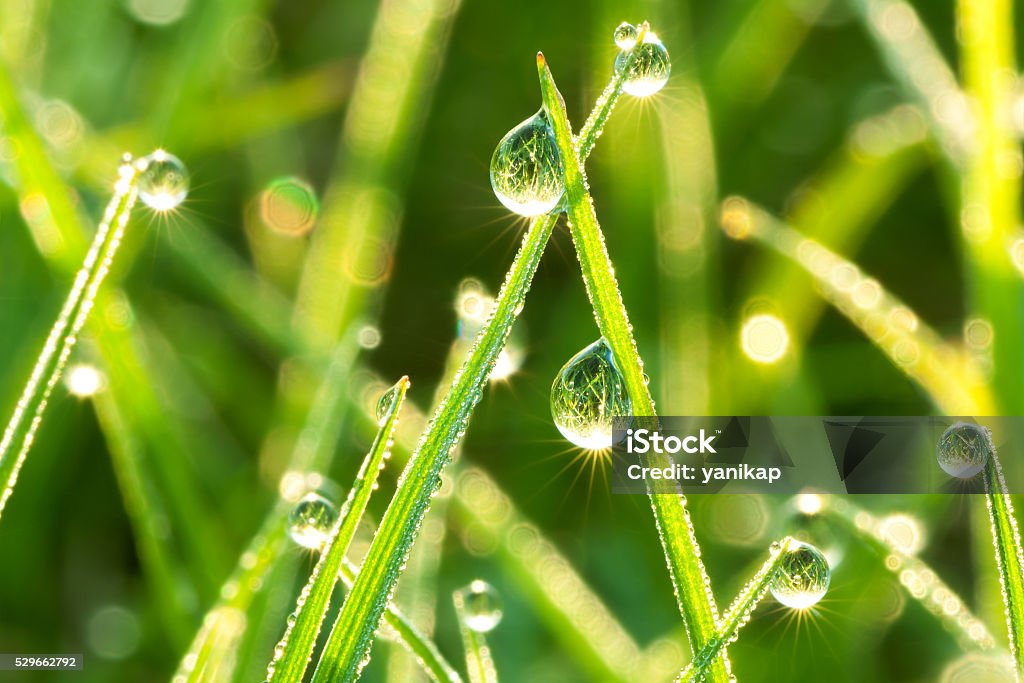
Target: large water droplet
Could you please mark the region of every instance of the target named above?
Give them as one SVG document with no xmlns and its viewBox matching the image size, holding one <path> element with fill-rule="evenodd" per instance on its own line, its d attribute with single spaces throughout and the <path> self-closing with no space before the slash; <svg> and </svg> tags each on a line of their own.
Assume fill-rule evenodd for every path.
<svg viewBox="0 0 1024 683">
<path fill-rule="evenodd" d="M 825 556 L 814 546 L 800 542 L 791 542 L 784 555 L 770 586 L 770 591 L 775 599 L 782 604 L 795 609 L 805 609 L 817 604 L 826 593 L 830 583 L 831 571 Z"/>
<path fill-rule="evenodd" d="M 622 86 L 623 91 L 637 97 L 647 97 L 661 90 L 669 78 L 671 67 L 668 51 L 655 33 L 649 31 L 645 34 L 642 42 L 629 49 L 625 49 L 616 56 L 615 69 L 618 74 L 625 68 L 627 60 L 632 53 L 636 52 Z"/>
<path fill-rule="evenodd" d="M 541 111 L 518 125 L 502 138 L 493 154 L 490 166 L 490 181 L 496 196 L 508 209 L 522 216 L 531 217 L 546 214 L 558 204 L 565 190 L 563 164 L 553 131 L 545 113 Z"/>
<path fill-rule="evenodd" d="M 289 534 L 296 543 L 308 548 L 318 550 L 323 546 L 337 518 L 337 510 L 332 502 L 317 492 L 309 492 L 293 508 L 289 515 Z"/>
<path fill-rule="evenodd" d="M 941 436 L 936 449 L 937 460 L 940 467 L 951 476 L 963 479 L 974 477 L 984 468 L 990 454 L 994 449 L 989 431 L 974 423 L 958 422 L 949 427 Z"/>
<path fill-rule="evenodd" d="M 575 355 L 564 365 L 553 382 L 551 393 L 551 409 L 554 422 L 564 437 L 577 446 L 593 450 L 610 448 L 613 444 L 612 419 L 616 416 L 626 416 L 631 414 L 632 408 L 624 378 L 615 363 L 611 349 L 602 337 Z"/>
<path fill-rule="evenodd" d="M 638 36 L 638 30 L 636 26 L 627 22 L 622 22 L 615 30 L 613 34 L 614 43 L 622 50 L 628 50 L 635 46 Z"/>
<path fill-rule="evenodd" d="M 177 207 L 185 198 L 189 189 L 189 174 L 181 160 L 163 150 L 158 150 L 136 162 L 139 170 L 138 186 L 139 198 L 148 206 L 157 211 L 166 211 Z"/>
<path fill-rule="evenodd" d="M 397 386 L 393 386 L 383 393 L 378 400 L 375 409 L 375 416 L 379 426 L 383 426 L 392 412 L 398 392 Z"/>
<path fill-rule="evenodd" d="M 494 587 L 482 580 L 474 580 L 471 584 L 459 591 L 463 602 L 463 617 L 465 626 L 471 630 L 481 633 L 485 633 L 494 629 L 501 621 L 503 614 L 501 598 Z"/>
</svg>

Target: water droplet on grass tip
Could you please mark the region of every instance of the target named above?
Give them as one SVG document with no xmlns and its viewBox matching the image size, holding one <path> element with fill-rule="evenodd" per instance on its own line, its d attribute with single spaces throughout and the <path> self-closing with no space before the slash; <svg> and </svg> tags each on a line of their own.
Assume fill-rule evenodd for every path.
<svg viewBox="0 0 1024 683">
<path fill-rule="evenodd" d="M 138 184 L 139 198 L 148 206 L 157 211 L 166 211 L 176 208 L 185 198 L 189 189 L 189 174 L 183 163 L 177 157 L 162 150 L 158 150 L 136 162 L 139 173 Z"/>
<path fill-rule="evenodd" d="M 949 427 L 941 436 L 936 449 L 937 460 L 940 467 L 951 476 L 962 479 L 968 479 L 975 476 L 984 468 L 990 454 L 994 449 L 989 431 L 973 423 L 959 422 Z"/>
<path fill-rule="evenodd" d="M 636 26 L 627 22 L 623 22 L 614 30 L 613 37 L 614 41 L 619 48 L 623 50 L 627 50 L 635 46 L 638 36 L 638 30 Z"/>
<path fill-rule="evenodd" d="M 612 352 L 605 339 L 601 338 L 572 357 L 559 372 L 553 383 L 551 393 L 551 411 L 555 424 L 564 437 L 577 446 L 588 449 L 606 449 L 613 446 L 612 417 L 630 415 L 632 408 L 624 378 L 614 360 Z"/>
<path fill-rule="evenodd" d="M 558 204 L 565 190 L 564 171 L 562 160 L 553 131 L 545 113 L 541 110 L 515 127 L 501 139 L 492 157 L 490 167 L 490 181 L 497 198 L 510 210 L 522 216 L 531 217 L 546 214 Z"/>
<path fill-rule="evenodd" d="M 397 386 L 392 386 L 380 396 L 375 408 L 375 416 L 379 426 L 383 426 L 393 410 L 398 391 Z"/>
<path fill-rule="evenodd" d="M 621 73 L 632 53 L 636 52 L 625 78 L 622 88 L 624 92 L 637 97 L 647 97 L 661 90 L 669 78 L 671 67 L 669 53 L 655 33 L 648 31 L 640 43 L 619 53 L 615 61 L 615 73 Z"/>
<path fill-rule="evenodd" d="M 816 547 L 800 542 L 791 542 L 790 546 L 784 551 L 784 555 L 773 579 L 770 584 L 770 592 L 777 601 L 788 607 L 796 609 L 806 609 L 818 603 L 825 594 L 829 586 L 831 571 L 825 556 Z"/>
<path fill-rule="evenodd" d="M 459 591 L 463 604 L 463 618 L 465 626 L 474 632 L 485 633 L 491 631 L 500 623 L 503 613 L 501 598 L 494 587 L 482 580 L 474 580 L 471 584 Z"/>
<path fill-rule="evenodd" d="M 316 492 L 309 492 L 293 508 L 289 515 L 289 534 L 296 543 L 308 548 L 318 550 L 323 546 L 337 518 L 337 510 L 334 504 L 328 499 Z"/>
</svg>

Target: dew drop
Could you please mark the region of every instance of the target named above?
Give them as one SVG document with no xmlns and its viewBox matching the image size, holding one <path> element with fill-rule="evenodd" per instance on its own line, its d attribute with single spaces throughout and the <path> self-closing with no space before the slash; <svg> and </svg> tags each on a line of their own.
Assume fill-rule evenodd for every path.
<svg viewBox="0 0 1024 683">
<path fill-rule="evenodd" d="M 375 409 L 375 416 L 379 426 L 383 426 L 393 409 L 398 391 L 397 386 L 393 386 L 382 394 L 378 400 Z"/>
<path fill-rule="evenodd" d="M 139 198 L 148 206 L 157 211 L 166 211 L 176 208 L 185 198 L 189 188 L 189 174 L 181 160 L 163 150 L 158 150 L 136 162 L 140 173 L 138 181 Z"/>
<path fill-rule="evenodd" d="M 332 502 L 317 492 L 309 492 L 293 508 L 289 515 L 289 534 L 295 542 L 307 548 L 318 550 L 323 546 L 337 517 L 337 510 Z"/>
<path fill-rule="evenodd" d="M 968 479 L 976 475 L 984 468 L 990 454 L 994 449 L 989 432 L 975 423 L 959 422 L 949 427 L 941 436 L 936 451 L 938 464 L 945 472 L 954 477 L 962 479 Z"/>
<path fill-rule="evenodd" d="M 486 582 L 478 579 L 473 581 L 466 587 L 460 590 L 461 597 L 464 605 L 463 617 L 465 626 L 474 632 L 485 633 L 491 631 L 500 623 L 503 613 L 501 598 L 495 588 Z"/>
<path fill-rule="evenodd" d="M 551 411 L 555 424 L 564 437 L 578 447 L 595 450 L 610 448 L 613 444 L 612 419 L 616 416 L 631 415 L 632 407 L 627 391 L 625 380 L 615 363 L 612 352 L 605 339 L 601 338 L 574 355 L 560 370 L 553 383 L 551 393 Z"/>
<path fill-rule="evenodd" d="M 623 22 L 614 30 L 613 37 L 614 41 L 619 48 L 623 50 L 628 50 L 635 46 L 638 36 L 638 30 L 636 26 L 627 22 Z"/>
<path fill-rule="evenodd" d="M 627 60 L 633 51 L 637 52 L 621 86 L 624 92 L 637 97 L 647 97 L 661 90 L 669 78 L 671 67 L 668 51 L 655 33 L 648 31 L 640 43 L 619 53 L 615 61 L 615 69 L 618 74 L 625 68 Z M 616 43 L 618 34 L 616 29 Z"/>
<path fill-rule="evenodd" d="M 785 551 L 777 572 L 770 585 L 770 590 L 774 598 L 785 606 L 796 609 L 807 609 L 818 603 L 825 594 L 830 584 L 831 570 L 825 557 L 816 547 L 800 542 L 792 542 Z"/>
<path fill-rule="evenodd" d="M 544 111 L 540 109 L 538 113 L 519 124 L 503 137 L 492 156 L 490 167 L 490 181 L 497 198 L 510 210 L 522 216 L 531 217 L 545 214 L 555 208 L 564 193 L 565 187 L 563 164 L 552 128 Z"/>
</svg>

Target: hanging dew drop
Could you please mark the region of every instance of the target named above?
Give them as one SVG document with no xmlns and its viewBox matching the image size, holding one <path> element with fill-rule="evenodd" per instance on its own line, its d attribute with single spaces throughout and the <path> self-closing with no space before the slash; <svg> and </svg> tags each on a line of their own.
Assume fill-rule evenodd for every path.
<svg viewBox="0 0 1024 683">
<path fill-rule="evenodd" d="M 397 386 L 393 386 L 382 394 L 379 398 L 375 408 L 375 416 L 379 426 L 383 426 L 392 412 L 398 392 Z"/>
<path fill-rule="evenodd" d="M 989 431 L 975 423 L 959 422 L 949 427 L 941 436 L 937 446 L 936 453 L 938 464 L 948 474 L 959 479 L 969 479 L 981 472 L 994 449 Z"/>
<path fill-rule="evenodd" d="M 464 624 L 468 629 L 480 633 L 485 633 L 494 629 L 501 621 L 503 614 L 501 598 L 494 587 L 482 580 L 473 580 L 468 587 L 459 590 L 463 604 L 463 616 Z"/>
<path fill-rule="evenodd" d="M 636 97 L 647 97 L 660 91 L 667 82 L 671 69 L 670 58 L 667 50 L 655 33 L 648 31 L 640 43 L 619 53 L 615 61 L 615 73 L 622 73 L 632 52 L 636 51 L 622 86 L 623 91 Z M 616 43 L 618 33 L 616 29 Z"/>
<path fill-rule="evenodd" d="M 526 217 L 532 217 L 546 214 L 557 206 L 565 190 L 564 170 L 562 161 L 554 134 L 545 112 L 541 111 L 518 125 L 503 137 L 492 156 L 490 167 L 490 182 L 497 197 L 509 210 Z"/>
<path fill-rule="evenodd" d="M 786 606 L 795 609 L 807 609 L 817 604 L 826 593 L 830 583 L 831 571 L 825 556 L 814 546 L 800 542 L 793 542 L 783 551 L 784 555 L 775 575 L 770 584 L 770 592 L 777 601 Z"/>
<path fill-rule="evenodd" d="M 189 174 L 181 160 L 163 150 L 158 150 L 136 162 L 139 172 L 138 185 L 139 197 L 149 208 L 162 212 L 176 208 L 185 198 L 189 189 Z"/>
<path fill-rule="evenodd" d="M 622 50 L 628 50 L 634 47 L 638 38 L 638 30 L 636 26 L 627 22 L 623 22 L 614 30 L 613 37 L 615 44 Z"/>
<path fill-rule="evenodd" d="M 595 450 L 612 448 L 613 442 L 612 422 L 614 417 L 631 415 L 632 407 L 627 391 L 625 380 L 614 360 L 612 352 L 605 339 L 601 338 L 575 355 L 564 365 L 553 382 L 551 393 L 551 411 L 555 424 L 564 437 L 578 447 Z"/>
<path fill-rule="evenodd" d="M 289 515 L 289 534 L 296 543 L 310 549 L 319 550 L 324 544 L 337 518 L 337 510 L 332 502 L 317 492 L 309 492 L 293 508 Z"/>
</svg>

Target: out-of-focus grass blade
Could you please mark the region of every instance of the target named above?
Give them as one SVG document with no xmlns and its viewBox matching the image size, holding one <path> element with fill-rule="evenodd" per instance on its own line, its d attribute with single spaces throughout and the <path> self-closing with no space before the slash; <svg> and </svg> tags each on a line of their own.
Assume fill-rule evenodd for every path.
<svg viewBox="0 0 1024 683">
<path fill-rule="evenodd" d="M 1024 679 L 1024 553 L 1013 505 L 997 454 L 993 448 L 986 463 L 983 475 L 984 479 L 986 500 L 993 537 L 993 543 L 998 567 L 1011 653 L 1013 657 L 1018 680 Z"/>
<path fill-rule="evenodd" d="M 1021 149 L 1009 115 L 1020 98 L 1014 81 L 1006 75 L 1016 72 L 1014 34 L 1014 7 L 1010 0 L 960 0 L 957 4 L 957 26 L 964 84 L 973 117 L 971 140 L 963 173 L 960 223 L 971 276 L 971 284 L 968 293 L 972 314 L 988 321 L 994 331 L 992 343 L 993 372 L 991 382 L 1002 412 L 1015 412 L 1024 400 L 1024 384 L 1018 380 L 1024 375 L 1024 315 L 1024 283 L 1013 265 L 1008 247 L 1018 233 L 1021 219 Z"/>
<path fill-rule="evenodd" d="M 773 543 L 769 552 L 769 558 L 753 577 L 744 586 L 727 611 L 712 639 L 694 656 L 689 665 L 679 674 L 676 681 L 686 683 L 704 681 L 713 661 L 719 657 L 727 644 L 736 640 L 740 630 L 749 620 L 750 616 L 767 593 L 769 587 L 793 539 L 787 537 L 780 542 Z"/>
<path fill-rule="evenodd" d="M 855 253 L 872 225 L 927 162 L 928 156 L 923 142 L 924 122 L 916 109 L 906 105 L 901 105 L 881 115 L 870 118 L 854 126 L 843 149 L 827 168 L 802 191 L 787 218 L 787 223 L 802 234 L 839 253 Z M 801 349 L 826 305 L 808 286 L 808 274 L 792 261 L 785 259 L 768 259 L 752 278 L 753 283 L 748 298 L 765 297 L 787 326 L 793 348 Z"/>
<path fill-rule="evenodd" d="M 910 98 L 917 103 L 926 115 L 934 136 L 944 154 L 954 168 L 960 167 L 971 144 L 972 116 L 970 106 L 953 73 L 919 15 L 910 3 L 903 0 L 848 0 L 875 41 L 890 71 Z"/>
<path fill-rule="evenodd" d="M 884 567 L 895 576 L 906 593 L 930 612 L 956 637 L 962 648 L 988 650 L 995 648 L 996 642 L 984 623 L 973 614 L 954 589 L 947 585 L 929 565 L 897 545 L 889 535 L 885 533 L 882 521 L 844 496 L 819 496 L 815 494 L 801 494 L 817 496 L 820 500 L 821 514 L 845 527 L 882 558 Z"/>
<path fill-rule="evenodd" d="M 192 628 L 193 609 L 183 592 L 184 572 L 178 561 L 173 558 L 161 522 L 167 515 L 166 507 L 148 470 L 139 464 L 146 458 L 144 447 L 128 424 L 112 392 L 100 391 L 93 398 L 96 414 L 107 442 L 115 475 L 124 500 L 125 509 L 131 524 L 143 571 L 151 587 L 151 593 L 158 606 L 158 610 L 171 641 L 180 647 L 186 643 Z"/>
<path fill-rule="evenodd" d="M 296 325 L 309 334 L 318 348 L 331 347 L 345 325 L 358 313 L 367 294 L 387 280 L 401 211 L 395 190 L 401 186 L 402 170 L 412 154 L 422 122 L 421 112 L 428 107 L 447 45 L 452 22 L 459 9 L 458 0 L 398 0 L 381 2 L 368 47 L 359 69 L 342 131 L 342 146 L 335 163 L 336 174 L 325 192 L 323 212 L 312 240 L 297 299 Z"/>
<path fill-rule="evenodd" d="M 723 201 L 721 224 L 726 233 L 734 239 L 754 239 L 797 263 L 811 275 L 828 300 L 886 354 L 896 367 L 922 386 L 934 403 L 947 414 L 993 414 L 993 400 L 979 370 L 968 355 L 948 344 L 907 306 L 887 292 L 878 281 L 864 275 L 857 266 L 776 219 L 763 210 L 737 196 Z"/>
<path fill-rule="evenodd" d="M 587 290 L 601 334 L 610 346 L 624 376 L 634 415 L 656 418 L 654 406 L 612 266 L 587 188 L 586 178 L 566 114 L 564 103 L 543 56 L 538 54 L 538 66 L 542 96 L 565 166 L 566 198 L 570 227 Z M 649 495 L 679 606 L 693 650 L 701 649 L 713 635 L 718 616 L 706 571 L 700 559 L 700 552 L 685 506 L 685 498 L 680 491 L 675 495 Z M 728 681 L 730 677 L 728 659 L 724 656 L 713 664 L 709 675 L 711 682 Z"/>
<path fill-rule="evenodd" d="M 403 377 L 382 397 L 384 414 L 378 416 L 380 427 L 374 442 L 364 460 L 330 536 L 321 551 L 320 558 L 298 600 L 295 610 L 288 620 L 288 625 L 275 651 L 275 655 L 268 668 L 268 679 L 273 683 L 284 683 L 301 679 L 310 660 L 347 552 L 376 484 L 378 475 L 390 453 L 394 431 L 409 383 L 408 377 Z"/>
<path fill-rule="evenodd" d="M 332 61 L 314 67 L 303 73 L 278 82 L 258 84 L 226 101 L 209 102 L 201 100 L 195 104 L 196 109 L 177 126 L 172 146 L 180 156 L 190 156 L 213 150 L 230 149 L 245 141 L 302 123 L 336 109 L 346 100 L 352 86 L 353 68 L 348 62 Z M 85 181 L 92 185 L 109 173 L 110 161 L 124 149 L 148 148 L 158 143 L 165 144 L 166 139 L 154 140 L 146 125 L 131 123 L 108 130 L 86 134 L 82 158 L 74 172 Z"/>
<path fill-rule="evenodd" d="M 264 588 L 264 580 L 286 547 L 289 505 L 282 501 L 273 508 L 262 527 L 242 554 L 234 571 L 222 587 L 217 601 L 204 617 L 200 628 L 182 659 L 173 679 L 174 683 L 221 683 L 232 679 L 238 642 L 246 628 L 252 626 L 248 622 L 248 611 L 256 594 Z"/>
</svg>

